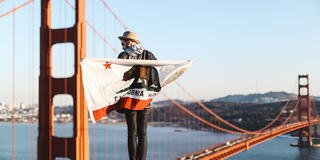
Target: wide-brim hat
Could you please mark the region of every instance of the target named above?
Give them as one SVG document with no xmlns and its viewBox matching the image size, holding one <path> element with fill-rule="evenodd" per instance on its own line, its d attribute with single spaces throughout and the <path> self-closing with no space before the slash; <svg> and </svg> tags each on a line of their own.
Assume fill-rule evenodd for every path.
<svg viewBox="0 0 320 160">
<path fill-rule="evenodd" d="M 117 37 L 121 40 L 131 40 L 137 43 L 138 44 L 140 44 L 140 40 L 139 42 L 138 37 L 136 33 L 129 31 L 127 31 L 123 33 L 123 36 L 121 36 Z"/>
</svg>

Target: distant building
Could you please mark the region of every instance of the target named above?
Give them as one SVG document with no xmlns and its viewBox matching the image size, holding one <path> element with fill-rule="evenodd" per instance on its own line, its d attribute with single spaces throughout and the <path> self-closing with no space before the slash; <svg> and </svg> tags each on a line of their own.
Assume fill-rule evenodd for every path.
<svg viewBox="0 0 320 160">
<path fill-rule="evenodd" d="M 4 102 L 0 102 L 0 111 L 3 110 L 5 110 L 5 103 Z"/>
<path fill-rule="evenodd" d="M 18 107 L 16 108 L 21 109 L 26 109 L 27 107 L 24 103 L 20 103 Z"/>
</svg>

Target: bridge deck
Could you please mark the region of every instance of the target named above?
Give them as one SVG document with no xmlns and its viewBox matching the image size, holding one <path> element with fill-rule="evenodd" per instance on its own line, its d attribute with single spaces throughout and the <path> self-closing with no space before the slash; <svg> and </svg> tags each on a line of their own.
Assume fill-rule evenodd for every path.
<svg viewBox="0 0 320 160">
<path fill-rule="evenodd" d="M 286 133 L 308 126 L 310 124 L 307 122 L 300 122 L 298 123 L 294 123 L 288 124 L 284 126 L 281 128 L 273 128 L 260 134 L 248 136 L 244 136 L 240 138 L 235 139 L 224 144 L 222 144 L 207 148 L 194 153 L 192 153 L 183 157 L 176 159 L 179 160 L 213 160 L 224 159 L 241 152 L 245 151 L 254 146 L 273 138 Z M 311 121 L 311 125 L 317 124 L 320 122 L 319 118 Z"/>
</svg>

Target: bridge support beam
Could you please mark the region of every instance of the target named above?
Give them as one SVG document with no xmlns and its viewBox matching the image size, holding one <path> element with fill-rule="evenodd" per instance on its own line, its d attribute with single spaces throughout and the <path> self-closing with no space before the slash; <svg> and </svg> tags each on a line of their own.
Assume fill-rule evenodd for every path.
<svg viewBox="0 0 320 160">
<path fill-rule="evenodd" d="M 75 24 L 72 28 L 51 29 L 51 0 L 41 0 L 41 17 L 40 40 L 40 66 L 39 89 L 39 118 L 38 151 L 38 160 L 53 160 L 57 157 L 66 157 L 72 160 L 89 160 L 89 147 L 88 124 L 88 112 L 85 103 L 80 68 L 80 60 L 86 56 L 86 36 L 85 13 L 85 0 L 75 0 Z M 59 94 L 70 94 L 73 98 L 73 136 L 68 138 L 60 137 L 56 137 L 54 134 L 54 123 L 53 118 L 54 114 L 53 97 Z M 67 78 L 54 78 L 52 75 L 52 45 L 59 43 L 65 43 L 70 42 L 74 44 L 74 76 Z"/>
<path fill-rule="evenodd" d="M 250 146 L 249 147 L 249 143 L 250 142 L 246 141 L 246 150 L 249 150 Z"/>
<path fill-rule="evenodd" d="M 309 76 L 307 75 L 299 75 L 298 78 L 298 98 L 302 98 L 300 99 L 300 103 L 298 105 L 298 110 L 297 119 L 300 121 L 308 121 L 309 125 L 308 126 L 297 131 L 299 139 L 298 140 L 298 146 L 312 146 L 311 131 L 311 123 L 310 125 L 311 119 L 311 106 L 310 101 L 309 82 Z"/>
</svg>

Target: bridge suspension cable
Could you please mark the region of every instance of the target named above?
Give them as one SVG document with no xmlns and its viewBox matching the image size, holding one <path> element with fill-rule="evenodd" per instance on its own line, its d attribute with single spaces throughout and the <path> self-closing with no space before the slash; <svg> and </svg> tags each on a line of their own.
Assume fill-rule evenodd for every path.
<svg viewBox="0 0 320 160">
<path fill-rule="evenodd" d="M 32 3 L 30 9 L 29 32 L 30 39 L 29 48 L 30 70 L 30 74 L 29 72 L 30 78 L 29 85 L 30 95 L 29 93 L 31 103 L 29 106 L 29 130 L 29 160 L 33 160 L 34 158 L 34 141 L 35 136 L 34 131 L 35 133 L 34 119 L 33 121 L 34 113 L 34 103 L 35 105 L 34 96 L 34 82 L 35 84 L 34 76 L 35 78 L 34 70 L 35 65 L 34 58 L 35 55 L 34 48 L 34 5 L 35 7 L 34 3 Z"/>
<path fill-rule="evenodd" d="M 291 113 L 290 114 L 282 124 L 277 127 L 277 128 L 281 128 L 283 126 L 289 121 L 296 110 L 297 107 L 300 102 L 301 98 L 301 96 L 300 96 L 297 102 L 297 103 L 294 108 L 293 108 Z"/>
<path fill-rule="evenodd" d="M 196 115 L 186 108 L 180 104 L 176 101 L 174 100 L 164 93 L 162 93 L 162 94 L 184 111 L 193 117 L 210 126 L 217 129 L 228 133 L 237 134 L 258 134 L 263 132 L 251 133 L 246 133 L 234 131 L 223 128 L 222 128 L 207 121 Z M 295 112 L 292 112 L 289 117 L 288 117 L 284 123 L 282 123 L 280 127 L 281 127 L 286 124 L 293 114 Z M 300 101 L 301 96 L 295 106 L 293 110 L 295 110 L 298 105 Z"/>
<path fill-rule="evenodd" d="M 2 18 L 10 14 L 11 13 L 12 13 L 23 7 L 32 2 L 34 2 L 34 0 L 30 0 L 21 5 L 13 9 L 8 12 L 4 13 L 5 14 L 0 15 L 0 18 Z M 4 1 L 0 1 L 0 3 L 5 1 L 3 0 Z"/>
<path fill-rule="evenodd" d="M 100 1 L 104 4 L 104 5 L 111 13 L 115 18 L 122 26 L 127 32 L 128 28 L 120 19 L 111 8 L 112 7 L 108 7 L 110 6 L 103 0 Z"/>
<path fill-rule="evenodd" d="M 270 126 L 276 121 L 278 120 L 280 116 L 286 108 L 290 101 L 290 98 L 286 103 L 282 108 L 280 112 L 274 120 L 270 123 L 264 127 L 258 130 L 254 131 L 250 131 L 242 129 L 230 123 L 222 118 L 218 115 L 216 114 L 207 107 L 201 102 L 198 100 L 185 89 L 180 83 L 176 81 L 177 86 L 179 87 L 192 98 L 203 108 L 212 115 L 219 120 L 231 127 L 238 130 L 248 134 L 256 134 L 260 133 L 264 130 Z"/>
<path fill-rule="evenodd" d="M 166 97 L 172 102 L 175 104 L 184 111 L 193 117 L 210 126 L 217 129 L 228 133 L 237 134 L 245 134 L 245 133 L 234 131 L 233 131 L 226 129 L 222 128 L 207 121 L 196 115 L 186 108 L 173 99 L 171 98 L 166 94 L 162 92 L 162 94 Z"/>
<path fill-rule="evenodd" d="M 16 57 L 15 48 L 15 33 L 16 35 L 15 28 L 15 13 L 13 13 L 12 18 L 12 83 L 13 81 L 12 88 L 12 159 L 15 160 L 15 105 L 16 101 L 15 89 L 16 89 L 15 82 L 16 77 L 15 76 L 16 72 L 15 65 L 15 55 Z M 15 1 L 13 0 L 12 2 L 13 6 L 15 5 Z"/>
<path fill-rule="evenodd" d="M 86 22 L 91 29 L 103 40 L 105 44 L 106 44 L 112 49 L 114 53 L 119 53 L 117 49 L 113 46 L 112 46 L 110 42 L 108 42 L 102 34 L 100 34 L 92 24 L 86 20 Z"/>
<path fill-rule="evenodd" d="M 318 108 L 316 104 L 316 100 L 315 99 L 311 99 L 313 100 L 314 108 L 313 109 L 315 112 L 315 116 L 318 117 L 319 117 Z"/>
<path fill-rule="evenodd" d="M 310 100 L 314 105 L 313 106 L 311 105 L 312 110 L 316 111 L 314 113 L 316 117 L 319 117 L 318 110 L 318 108 L 316 104 L 316 99 L 314 98 L 310 98 Z M 310 89 L 310 95 L 313 95 L 311 94 L 312 92 L 311 87 Z"/>
<path fill-rule="evenodd" d="M 74 10 L 75 10 L 75 6 L 72 5 L 70 1 L 66 0 L 65 0 L 70 7 Z"/>
</svg>

